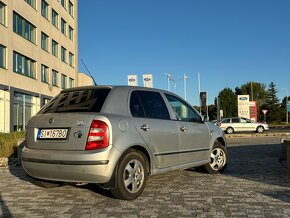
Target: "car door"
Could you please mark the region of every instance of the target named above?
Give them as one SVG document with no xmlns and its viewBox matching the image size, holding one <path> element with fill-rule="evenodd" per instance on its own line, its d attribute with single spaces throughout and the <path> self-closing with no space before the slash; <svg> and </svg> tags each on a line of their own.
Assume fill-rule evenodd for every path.
<svg viewBox="0 0 290 218">
<path fill-rule="evenodd" d="M 179 153 L 180 163 L 185 164 L 203 161 L 208 159 L 210 150 L 210 131 L 206 123 L 203 122 L 201 116 L 190 106 L 184 101 L 176 96 L 168 94 L 165 95 L 172 109 L 175 113 L 176 117 L 176 122 L 178 127 L 179 137 L 179 145 L 180 149 Z"/>
<path fill-rule="evenodd" d="M 131 93 L 130 102 L 130 109 L 133 121 L 134 124 L 138 132 L 142 137 L 145 142 L 148 146 L 152 154 L 153 154 L 154 160 L 158 168 L 164 168 L 173 166 L 178 165 L 179 161 L 179 155 L 178 157 L 179 147 L 179 138 L 177 126 L 175 122 L 170 119 L 170 115 L 168 111 L 167 107 L 161 94 L 158 92 L 150 91 L 136 90 Z"/>
<path fill-rule="evenodd" d="M 251 122 L 252 121 L 246 118 L 240 118 L 240 121 L 243 125 L 244 126 L 243 131 L 255 131 L 255 124 Z"/>
</svg>

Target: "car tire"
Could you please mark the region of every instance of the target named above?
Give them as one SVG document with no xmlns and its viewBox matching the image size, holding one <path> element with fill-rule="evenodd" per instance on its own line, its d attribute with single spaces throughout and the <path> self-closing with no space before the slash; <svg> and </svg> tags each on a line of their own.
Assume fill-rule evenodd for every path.
<svg viewBox="0 0 290 218">
<path fill-rule="evenodd" d="M 234 133 L 234 129 L 232 127 L 228 127 L 226 130 L 226 133 L 229 134 L 230 134 Z"/>
<path fill-rule="evenodd" d="M 264 127 L 262 126 L 258 126 L 256 130 L 257 133 L 263 133 L 264 131 Z"/>
<path fill-rule="evenodd" d="M 207 164 L 203 166 L 204 170 L 209 173 L 212 174 L 216 174 L 224 171 L 229 161 L 229 156 L 226 147 L 221 144 L 220 142 L 216 142 L 213 146 L 210 156 L 210 162 Z"/>
<path fill-rule="evenodd" d="M 62 184 L 61 182 L 51 181 L 43 180 L 39 179 L 35 179 L 35 184 L 38 186 L 46 188 L 55 188 L 61 186 Z"/>
<path fill-rule="evenodd" d="M 116 183 L 117 187 L 111 190 L 111 192 L 115 198 L 126 200 L 133 200 L 141 195 L 145 187 L 148 174 L 147 159 L 144 154 L 135 150 L 130 150 L 122 156 L 118 165 L 116 175 L 115 173 L 116 179 Z"/>
</svg>

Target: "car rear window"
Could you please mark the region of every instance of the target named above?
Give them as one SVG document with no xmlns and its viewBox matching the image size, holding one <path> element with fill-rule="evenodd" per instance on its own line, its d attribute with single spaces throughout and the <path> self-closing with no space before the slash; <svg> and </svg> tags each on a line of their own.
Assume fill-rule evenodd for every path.
<svg viewBox="0 0 290 218">
<path fill-rule="evenodd" d="M 89 89 L 87 90 L 78 90 L 74 91 L 62 92 L 54 98 L 43 107 L 39 113 L 41 114 L 58 112 L 56 113 L 71 112 L 100 112 L 105 100 L 107 97 L 111 89 Z"/>
</svg>

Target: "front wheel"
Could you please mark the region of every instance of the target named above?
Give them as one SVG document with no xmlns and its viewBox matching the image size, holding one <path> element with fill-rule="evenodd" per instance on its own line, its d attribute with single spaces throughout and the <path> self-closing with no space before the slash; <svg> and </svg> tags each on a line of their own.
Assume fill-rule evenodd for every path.
<svg viewBox="0 0 290 218">
<path fill-rule="evenodd" d="M 147 176 L 147 170 L 146 159 L 143 154 L 135 150 L 131 150 L 126 154 L 122 157 L 118 166 L 116 175 L 117 185 L 116 189 L 112 189 L 111 192 L 114 197 L 121 199 L 127 200 L 131 200 L 135 199 L 142 194 L 145 187 Z"/>
<path fill-rule="evenodd" d="M 258 126 L 256 131 L 258 132 L 256 133 L 263 133 L 264 132 L 264 128 L 262 126 Z"/>
<path fill-rule="evenodd" d="M 221 144 L 222 143 L 216 142 L 218 143 L 215 143 L 212 149 L 210 156 L 210 161 L 208 164 L 204 165 L 204 168 L 208 173 L 213 174 L 219 173 L 224 171 L 227 165 L 229 158 L 228 153 L 226 147 Z"/>
</svg>

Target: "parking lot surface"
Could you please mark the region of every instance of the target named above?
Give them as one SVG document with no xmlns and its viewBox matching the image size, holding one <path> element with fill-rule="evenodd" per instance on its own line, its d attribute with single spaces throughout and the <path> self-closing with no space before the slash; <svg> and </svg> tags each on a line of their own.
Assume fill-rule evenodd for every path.
<svg viewBox="0 0 290 218">
<path fill-rule="evenodd" d="M 125 201 L 114 199 L 109 192 L 92 185 L 88 185 L 79 187 L 68 185 L 52 189 L 47 189 L 36 186 L 32 179 L 28 177 L 20 166 L 11 166 L 5 169 L 0 169 L 0 217 L 253 217 L 290 217 L 290 172 L 286 167 L 284 163 L 279 161 L 281 154 L 279 139 L 263 139 L 255 143 L 254 139 L 240 141 L 236 139 L 229 142 L 230 163 L 224 173 L 220 175 L 209 175 L 192 169 L 175 171 L 150 177 L 144 192 L 139 198 L 133 201 Z"/>
</svg>

